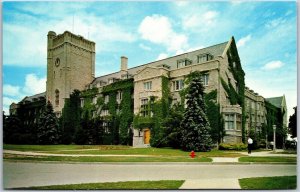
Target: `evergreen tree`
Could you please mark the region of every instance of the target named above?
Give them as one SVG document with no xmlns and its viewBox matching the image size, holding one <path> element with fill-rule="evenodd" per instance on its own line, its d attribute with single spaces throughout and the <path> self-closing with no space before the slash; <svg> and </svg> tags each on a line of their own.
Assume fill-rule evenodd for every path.
<svg viewBox="0 0 300 192">
<path fill-rule="evenodd" d="M 294 114 L 290 116 L 289 120 L 289 124 L 290 132 L 292 135 L 292 137 L 297 137 L 297 107 L 298 106 L 294 107 Z"/>
<path fill-rule="evenodd" d="M 81 111 L 80 102 L 80 91 L 75 89 L 68 99 L 65 99 L 65 103 L 64 107 L 62 111 L 62 142 L 65 144 L 69 144 L 75 141 L 75 134 L 80 128 L 80 115 Z"/>
<path fill-rule="evenodd" d="M 183 107 L 179 104 L 177 103 L 170 108 L 169 115 L 164 119 L 162 123 L 164 132 L 164 136 L 165 140 L 166 140 L 164 144 L 165 146 L 169 146 L 176 149 L 180 148 L 181 140 L 182 136 L 181 133 L 181 129 L 180 125 L 182 120 L 183 120 Z"/>
<path fill-rule="evenodd" d="M 20 120 L 16 115 L 12 115 L 8 116 L 7 117 L 3 115 L 3 142 L 5 143 L 16 144 L 20 144 L 19 139 L 20 141 L 19 137 L 22 135 L 22 129 L 21 131 L 22 125 L 22 124 Z"/>
<path fill-rule="evenodd" d="M 38 127 L 37 134 L 38 143 L 41 144 L 57 144 L 59 139 L 59 129 L 58 118 L 57 120 L 55 113 L 54 115 L 52 104 L 48 101 L 45 108 L 45 111 L 41 114 Z"/>
<path fill-rule="evenodd" d="M 182 134 L 182 141 L 181 146 L 183 150 L 188 151 L 194 150 L 195 151 L 210 151 L 212 147 L 212 141 L 210 133 L 210 125 L 208 119 L 206 115 L 206 107 L 204 101 L 204 88 L 202 82 L 201 77 L 197 76 L 192 79 L 188 90 L 188 94 L 186 95 L 187 105 L 184 114 L 183 121 L 181 122 Z"/>
</svg>

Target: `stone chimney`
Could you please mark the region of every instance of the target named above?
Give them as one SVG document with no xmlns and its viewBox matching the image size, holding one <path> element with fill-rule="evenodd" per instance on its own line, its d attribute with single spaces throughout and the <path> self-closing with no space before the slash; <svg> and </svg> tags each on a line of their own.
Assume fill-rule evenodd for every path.
<svg viewBox="0 0 300 192">
<path fill-rule="evenodd" d="M 124 56 L 122 56 L 121 59 L 121 72 L 127 72 L 128 58 Z"/>
</svg>

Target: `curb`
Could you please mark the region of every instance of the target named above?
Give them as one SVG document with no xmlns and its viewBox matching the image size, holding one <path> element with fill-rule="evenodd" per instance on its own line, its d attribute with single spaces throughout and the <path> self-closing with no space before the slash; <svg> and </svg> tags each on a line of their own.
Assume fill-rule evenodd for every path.
<svg viewBox="0 0 300 192">
<path fill-rule="evenodd" d="M 27 160 L 15 160 L 3 159 L 3 162 L 12 162 L 19 163 L 17 162 L 28 163 L 34 163 L 63 164 L 94 164 L 113 165 L 150 165 L 148 164 L 155 165 L 167 165 L 165 164 L 172 165 L 248 165 L 261 165 L 271 164 L 286 165 L 297 165 L 297 162 L 293 163 L 294 162 L 82 162 L 62 161 L 47 161 Z"/>
</svg>

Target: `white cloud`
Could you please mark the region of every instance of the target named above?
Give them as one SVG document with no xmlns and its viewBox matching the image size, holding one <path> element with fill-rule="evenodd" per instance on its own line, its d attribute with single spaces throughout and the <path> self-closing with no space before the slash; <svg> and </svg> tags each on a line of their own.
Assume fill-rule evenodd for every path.
<svg viewBox="0 0 300 192">
<path fill-rule="evenodd" d="M 46 63 L 46 50 L 47 50 L 45 36 L 41 36 L 40 30 L 34 27 L 33 28 L 29 27 L 12 24 L 7 24 L 3 23 L 4 27 L 3 48 L 3 64 L 6 65 L 34 66 L 38 66 Z"/>
<path fill-rule="evenodd" d="M 239 48 L 244 46 L 247 42 L 251 40 L 251 35 L 250 34 L 248 35 L 247 36 L 240 39 L 237 43 L 237 47 Z"/>
<path fill-rule="evenodd" d="M 51 19 L 47 21 L 43 18 L 25 19 L 20 23 L 10 23 L 4 22 L 3 25 L 3 65 L 10 65 L 26 67 L 39 66 L 46 66 L 47 58 L 47 34 L 49 30 L 54 31 L 58 34 L 60 34 L 67 30 L 74 33 L 90 39 L 96 42 L 96 51 L 111 51 L 113 45 L 115 50 L 115 42 L 134 42 L 136 39 L 135 34 L 128 31 L 125 26 L 118 25 L 112 22 L 105 22 L 103 18 L 88 14 L 83 12 L 83 13 L 74 16 L 74 28 L 73 25 L 73 16 L 66 15 L 60 20 Z M 25 14 L 17 14 L 19 18 L 29 17 Z"/>
<path fill-rule="evenodd" d="M 271 70 L 281 68 L 284 64 L 284 63 L 278 60 L 276 61 L 271 61 L 267 63 L 263 66 L 263 69 L 267 70 Z"/>
<path fill-rule="evenodd" d="M 145 50 L 150 51 L 152 50 L 151 47 L 149 47 L 141 43 L 140 42 L 139 47 Z"/>
<path fill-rule="evenodd" d="M 265 25 L 266 27 L 271 29 L 283 24 L 286 22 L 286 19 L 282 18 L 279 18 L 272 20 L 266 23 Z"/>
<path fill-rule="evenodd" d="M 147 40 L 153 43 L 165 45 L 169 51 L 175 51 L 179 49 L 181 49 L 187 45 L 187 37 L 183 34 L 176 33 L 173 29 L 170 21 L 169 18 L 161 15 L 151 15 L 153 16 L 148 16 L 144 18 L 144 19 L 141 23 L 138 29 L 138 31 L 141 35 L 143 39 Z"/>
<path fill-rule="evenodd" d="M 32 95 L 44 92 L 46 91 L 46 77 L 40 78 L 38 77 L 34 74 L 27 74 L 25 80 L 25 85 L 23 89 L 23 92 L 26 94 Z"/>
<path fill-rule="evenodd" d="M 213 24 L 218 14 L 218 12 L 214 11 L 207 11 L 207 12 L 203 14 L 203 18 L 206 23 L 206 24 L 210 25 Z"/>
<path fill-rule="evenodd" d="M 11 96 L 15 96 L 19 94 L 20 88 L 19 86 L 13 86 L 8 84 L 4 84 L 6 85 L 3 85 L 3 95 Z"/>
<path fill-rule="evenodd" d="M 187 0 L 177 0 L 179 1 L 175 1 L 175 5 L 177 5 L 179 7 L 184 7 L 188 5 L 189 5 L 189 1 Z"/>
<path fill-rule="evenodd" d="M 168 57 L 168 54 L 164 53 L 160 53 L 156 60 L 160 60 L 164 59 Z"/>
<path fill-rule="evenodd" d="M 233 5 L 238 5 L 242 3 L 242 0 L 232 0 L 229 2 Z"/>
<path fill-rule="evenodd" d="M 195 12 L 191 14 L 188 14 L 183 17 L 183 21 L 182 21 L 185 28 L 194 28 L 202 30 L 205 30 L 206 27 L 209 27 L 214 26 L 217 20 L 217 16 L 220 14 L 216 11 L 214 11 L 208 10 L 210 11 L 205 11 L 203 14 L 202 11 L 198 12 Z M 198 21 L 201 20 L 201 22 Z"/>
</svg>

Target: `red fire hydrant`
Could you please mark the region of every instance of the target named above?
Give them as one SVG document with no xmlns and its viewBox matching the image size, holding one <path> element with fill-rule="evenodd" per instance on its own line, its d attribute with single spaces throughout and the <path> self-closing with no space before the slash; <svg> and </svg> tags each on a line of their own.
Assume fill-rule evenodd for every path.
<svg viewBox="0 0 300 192">
<path fill-rule="evenodd" d="M 190 155 L 188 155 L 192 158 L 194 158 L 196 156 L 194 151 L 191 151 Z"/>
</svg>

